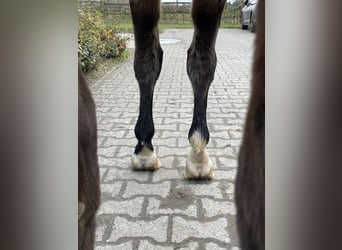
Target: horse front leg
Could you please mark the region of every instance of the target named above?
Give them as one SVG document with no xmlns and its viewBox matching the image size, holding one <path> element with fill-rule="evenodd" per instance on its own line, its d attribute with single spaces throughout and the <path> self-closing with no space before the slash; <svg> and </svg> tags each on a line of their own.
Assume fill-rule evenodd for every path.
<svg viewBox="0 0 342 250">
<path fill-rule="evenodd" d="M 134 27 L 135 45 L 134 66 L 135 76 L 139 84 L 140 96 L 139 114 L 135 129 L 135 135 L 138 141 L 132 159 L 132 166 L 133 170 L 156 169 L 160 167 L 160 162 L 155 153 L 152 143 L 152 138 L 155 132 L 154 127 L 152 109 L 154 87 L 161 71 L 163 51 L 160 46 L 159 40 L 158 23 L 160 12 L 160 0 L 130 0 L 130 5 Z"/>
<path fill-rule="evenodd" d="M 213 80 L 216 67 L 216 57 L 215 46 L 216 38 L 224 6 L 226 1 L 222 0 L 209 1 L 205 0 L 194 0 L 192 8 L 192 17 L 195 29 L 191 45 L 188 50 L 187 65 L 187 72 L 192 85 L 194 96 L 194 108 L 192 124 L 188 136 L 191 147 L 191 151 L 186 161 L 186 166 L 184 176 L 189 179 L 212 179 L 214 175 L 211 162 L 206 149 L 209 139 L 209 132 L 206 119 L 207 99 L 210 85 Z"/>
</svg>

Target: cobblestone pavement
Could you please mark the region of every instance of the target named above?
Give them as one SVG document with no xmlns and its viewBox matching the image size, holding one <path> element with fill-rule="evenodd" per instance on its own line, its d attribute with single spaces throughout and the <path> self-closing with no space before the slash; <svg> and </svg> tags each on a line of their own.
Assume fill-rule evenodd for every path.
<svg viewBox="0 0 342 250">
<path fill-rule="evenodd" d="M 254 34 L 247 31 L 221 29 L 218 35 L 216 48 L 218 61 L 215 77 L 209 92 L 207 116 L 210 134 L 210 141 L 208 145 L 208 152 L 215 168 L 215 178 L 211 181 L 186 181 L 182 175 L 187 155 L 191 150 L 187 137 L 192 120 L 193 100 L 192 88 L 186 72 L 186 51 L 192 39 L 193 30 L 167 30 L 161 35 L 161 39 L 178 39 L 178 43 L 170 44 L 163 40 L 164 60 L 161 74 L 155 88 L 153 112 L 156 132 L 153 141 L 154 146 L 162 165 L 161 169 L 154 172 L 133 172 L 130 168 L 130 159 L 137 141 L 134 135 L 134 128 L 138 114 L 139 94 L 138 85 L 133 73 L 133 57 L 119 65 L 91 87 L 97 106 L 99 156 L 102 196 L 102 204 L 98 212 L 96 236 L 96 250 L 120 250 L 131 249 L 142 250 L 207 249 L 211 250 L 222 249 L 239 250 L 235 224 L 234 185 L 237 163 L 237 156 L 242 134 L 242 129 L 248 101 Z"/>
</svg>

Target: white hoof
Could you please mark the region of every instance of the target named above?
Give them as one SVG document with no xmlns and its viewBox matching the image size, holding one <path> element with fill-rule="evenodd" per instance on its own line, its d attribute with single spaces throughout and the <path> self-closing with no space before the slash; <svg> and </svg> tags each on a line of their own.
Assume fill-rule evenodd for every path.
<svg viewBox="0 0 342 250">
<path fill-rule="evenodd" d="M 192 147 L 191 152 L 186 161 L 186 165 L 184 175 L 185 179 L 213 179 L 214 175 L 212 168 L 212 164 L 207 153 L 206 148 L 206 142 L 196 130 L 190 139 L 190 143 Z"/>
<path fill-rule="evenodd" d="M 202 179 L 206 179 L 210 180 L 214 178 L 214 173 L 212 169 L 212 165 L 210 161 L 206 163 L 193 162 L 192 160 L 188 158 L 186 162 L 186 166 L 184 174 L 184 178 L 189 179 L 198 179 L 198 180 Z"/>
<path fill-rule="evenodd" d="M 131 166 L 133 170 L 152 170 L 159 169 L 161 165 L 161 164 L 155 153 L 148 148 L 144 147 L 140 153 L 136 155 L 137 154 L 133 154 L 131 162 Z"/>
</svg>

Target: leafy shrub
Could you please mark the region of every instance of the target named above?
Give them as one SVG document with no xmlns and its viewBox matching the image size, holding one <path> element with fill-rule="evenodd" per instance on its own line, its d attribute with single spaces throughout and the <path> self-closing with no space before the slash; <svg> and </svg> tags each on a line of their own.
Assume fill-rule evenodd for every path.
<svg viewBox="0 0 342 250">
<path fill-rule="evenodd" d="M 95 10 L 94 11 L 78 9 L 78 52 L 79 62 L 83 71 L 87 72 L 96 68 L 100 59 L 103 58 L 114 58 L 120 56 L 126 47 L 126 39 L 119 38 L 115 33 L 116 26 L 106 26 L 103 20 L 101 13 Z"/>
<path fill-rule="evenodd" d="M 101 31 L 100 40 L 102 44 L 101 45 L 101 50 L 100 54 L 102 57 L 111 58 L 119 57 L 126 48 L 126 40 L 118 37 L 115 34 L 115 30 L 112 28 L 107 26 L 107 27 L 102 30 Z"/>
</svg>

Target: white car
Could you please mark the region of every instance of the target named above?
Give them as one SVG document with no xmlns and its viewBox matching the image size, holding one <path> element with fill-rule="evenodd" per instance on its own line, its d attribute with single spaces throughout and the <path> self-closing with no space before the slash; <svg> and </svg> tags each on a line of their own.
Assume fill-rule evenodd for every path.
<svg viewBox="0 0 342 250">
<path fill-rule="evenodd" d="M 257 4 L 258 0 L 245 0 L 244 4 L 246 5 L 241 9 L 241 27 L 244 31 L 245 30 L 249 28 L 253 32 L 255 32 L 256 28 L 257 21 L 256 18 L 256 14 Z"/>
</svg>

